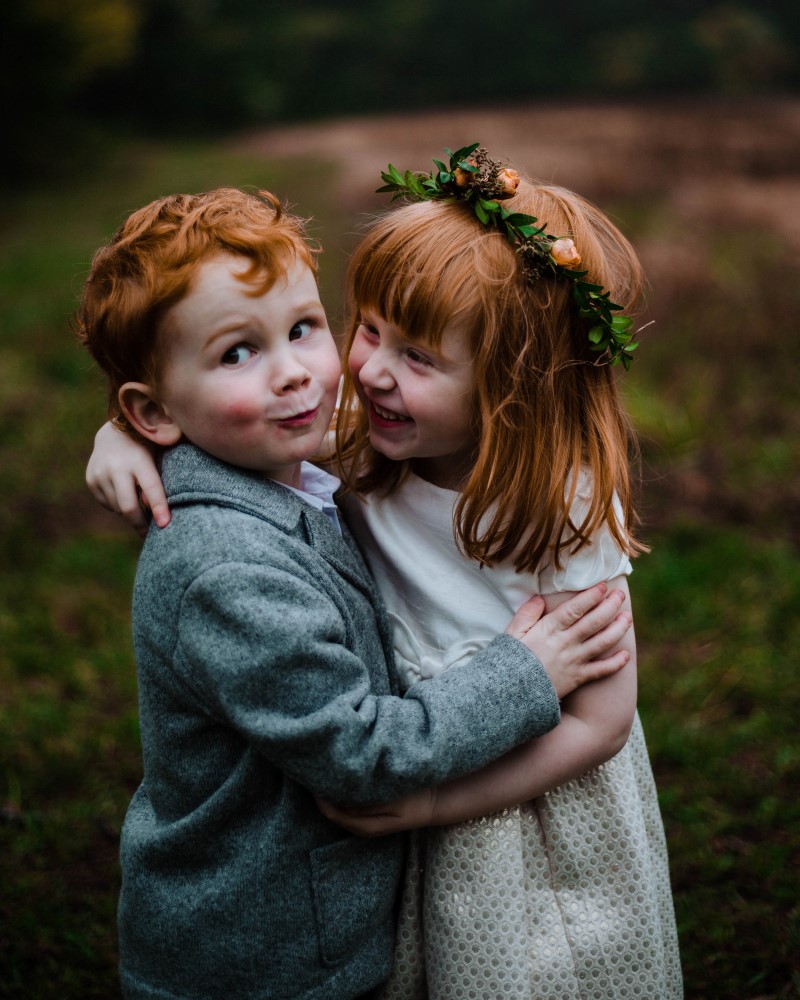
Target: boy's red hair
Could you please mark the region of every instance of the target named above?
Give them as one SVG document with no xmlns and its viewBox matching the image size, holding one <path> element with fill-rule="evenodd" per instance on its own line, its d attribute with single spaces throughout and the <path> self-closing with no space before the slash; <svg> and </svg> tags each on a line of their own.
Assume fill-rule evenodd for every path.
<svg viewBox="0 0 800 1000">
<path fill-rule="evenodd" d="M 370 230 L 351 256 L 347 280 L 350 326 L 346 348 L 349 352 L 359 320 L 358 307 L 369 308 L 402 329 L 407 337 L 437 344 L 446 326 L 456 321 L 466 332 L 474 358 L 475 392 L 472 411 L 478 444 L 474 465 L 455 508 L 455 535 L 467 557 L 489 564 L 512 558 L 518 570 L 534 571 L 552 544 L 557 565 L 561 554 L 582 547 L 605 521 L 622 550 L 632 555 L 645 548 L 635 540 L 629 462 L 633 438 L 618 392 L 615 369 L 596 364 L 587 339 L 586 321 L 578 317 L 569 283 L 546 277 L 534 282 L 526 280 L 512 247 L 500 234 L 481 225 L 467 206 L 458 202 L 421 202 L 387 213 Z M 509 210 L 536 216 L 553 234 L 573 237 L 590 280 L 605 287 L 629 314 L 642 292 L 642 274 L 634 249 L 607 217 L 588 201 L 565 189 L 523 180 L 515 197 L 504 204 Z M 342 477 L 355 492 L 392 492 L 407 474 L 408 463 L 394 463 L 370 448 L 367 416 L 359 406 L 347 367 L 337 436 Z M 571 524 L 569 513 L 581 468 L 590 471 L 594 489 L 588 514 L 581 524 Z M 615 492 L 623 505 L 624 524 L 618 524 L 611 508 Z"/>
<path fill-rule="evenodd" d="M 84 287 L 76 322 L 76 332 L 108 378 L 110 418 L 121 428 L 134 435 L 119 407 L 118 389 L 129 380 L 158 386 L 168 328 L 162 321 L 167 310 L 186 295 L 202 262 L 221 253 L 247 258 L 251 263 L 241 280 L 253 284 L 255 294 L 263 293 L 299 259 L 316 272 L 315 249 L 308 244 L 301 219 L 284 212 L 277 198 L 267 191 L 247 192 L 229 187 L 194 195 L 178 194 L 158 199 L 131 214 L 108 244 L 96 252 Z"/>
</svg>

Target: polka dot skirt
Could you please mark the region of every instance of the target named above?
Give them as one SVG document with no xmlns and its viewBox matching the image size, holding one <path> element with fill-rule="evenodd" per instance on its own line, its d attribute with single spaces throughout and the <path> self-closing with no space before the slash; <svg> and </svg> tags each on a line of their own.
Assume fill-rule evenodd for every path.
<svg viewBox="0 0 800 1000">
<path fill-rule="evenodd" d="M 657 1000 L 680 1000 L 683 991 L 664 834 L 644 738 L 637 716 L 628 744 L 613 760 L 528 804 L 468 823 L 423 831 L 413 839 L 399 921 L 393 973 L 379 1000 Z"/>
</svg>

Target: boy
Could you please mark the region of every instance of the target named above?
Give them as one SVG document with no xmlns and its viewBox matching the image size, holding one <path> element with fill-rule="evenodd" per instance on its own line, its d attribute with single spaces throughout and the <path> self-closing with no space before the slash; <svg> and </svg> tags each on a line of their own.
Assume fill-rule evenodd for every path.
<svg viewBox="0 0 800 1000">
<path fill-rule="evenodd" d="M 396 698 L 389 676 L 391 638 L 383 609 L 359 555 L 339 523 L 332 497 L 338 481 L 305 461 L 319 451 L 336 405 L 339 359 L 317 293 L 313 256 L 297 220 L 284 214 L 274 196 L 223 189 L 202 195 L 164 198 L 133 214 L 93 262 L 79 311 L 79 334 L 109 378 L 111 415 L 120 427 L 165 449 L 162 474 L 174 517 L 168 529 L 150 531 L 139 562 L 134 595 L 133 627 L 139 679 L 144 778 L 130 805 L 121 836 L 122 887 L 119 910 L 121 978 L 127 998 L 356 998 L 388 975 L 393 933 L 393 906 L 403 861 L 402 838 L 360 841 L 333 825 L 314 807 L 313 795 L 352 805 L 387 800 L 482 766 L 519 743 L 549 730 L 558 720 L 557 696 L 622 664 L 617 659 L 585 663 L 614 644 L 628 627 L 615 598 L 602 602 L 599 588 L 537 624 L 540 607 L 531 607 L 465 668 Z M 549 662 L 556 690 L 535 658 L 515 634 Z M 608 644 L 581 642 L 602 627 Z"/>
</svg>

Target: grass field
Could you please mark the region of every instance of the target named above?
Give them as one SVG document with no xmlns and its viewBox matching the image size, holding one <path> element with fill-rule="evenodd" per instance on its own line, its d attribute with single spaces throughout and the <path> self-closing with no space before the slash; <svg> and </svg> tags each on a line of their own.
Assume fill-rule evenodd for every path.
<svg viewBox="0 0 800 1000">
<path fill-rule="evenodd" d="M 87 496 L 82 472 L 105 407 L 100 379 L 70 335 L 69 322 L 92 253 L 130 209 L 159 194 L 226 183 L 270 186 L 315 217 L 329 252 L 322 256 L 323 297 L 338 324 L 342 264 L 371 196 L 380 163 L 422 167 L 443 148 L 478 139 L 541 174 L 555 173 L 612 212 L 640 248 L 652 287 L 648 332 L 625 389 L 642 443 L 644 532 L 652 547 L 632 577 L 640 656 L 640 702 L 667 829 L 688 999 L 746 1000 L 800 996 L 800 817 L 799 514 L 800 400 L 798 369 L 800 186 L 800 105 L 774 103 L 744 107 L 542 109 L 470 116 L 336 123 L 212 145 L 136 145 L 110 152 L 98 175 L 79 183 L 7 197 L 0 221 L 0 486 L 6 499 L 0 510 L 0 960 L 0 996 L 38 1000 L 107 1000 L 118 995 L 114 927 L 119 827 L 140 774 L 134 669 L 129 636 L 129 595 L 139 542 Z M 530 135 L 554 137 L 543 155 L 528 145 Z"/>
</svg>

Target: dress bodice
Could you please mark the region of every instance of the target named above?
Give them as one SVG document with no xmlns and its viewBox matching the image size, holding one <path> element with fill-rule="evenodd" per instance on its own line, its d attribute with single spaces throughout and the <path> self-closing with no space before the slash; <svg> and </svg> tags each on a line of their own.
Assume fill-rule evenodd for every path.
<svg viewBox="0 0 800 1000">
<path fill-rule="evenodd" d="M 453 512 L 459 495 L 411 475 L 392 496 L 361 501 L 351 498 L 346 503 L 348 522 L 363 550 L 386 604 L 394 630 L 395 655 L 401 685 L 405 688 L 422 679 L 433 677 L 471 657 L 506 627 L 513 615 L 533 595 L 579 590 L 630 572 L 631 563 L 619 549 L 607 527 L 596 534 L 589 545 L 568 557 L 560 570 L 545 560 L 534 572 L 517 572 L 510 560 L 486 568 L 463 558 L 454 543 Z M 572 512 L 573 521 L 580 522 L 589 496 L 586 476 L 581 478 Z"/>
</svg>

